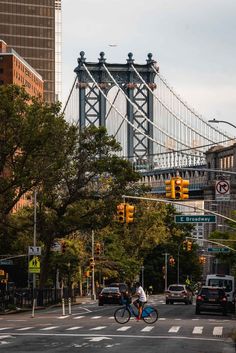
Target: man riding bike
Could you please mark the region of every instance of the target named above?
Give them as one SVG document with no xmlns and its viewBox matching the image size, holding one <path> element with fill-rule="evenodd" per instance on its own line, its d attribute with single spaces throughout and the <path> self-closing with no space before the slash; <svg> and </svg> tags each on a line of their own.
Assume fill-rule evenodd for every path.
<svg viewBox="0 0 236 353">
<path fill-rule="evenodd" d="M 145 303 L 147 302 L 147 298 L 145 292 L 140 283 L 141 282 L 136 282 L 135 285 L 136 291 L 134 295 L 132 296 L 137 297 L 139 298 L 133 302 L 133 303 L 138 310 L 138 314 L 137 321 L 139 321 L 141 317 L 143 308 Z"/>
</svg>

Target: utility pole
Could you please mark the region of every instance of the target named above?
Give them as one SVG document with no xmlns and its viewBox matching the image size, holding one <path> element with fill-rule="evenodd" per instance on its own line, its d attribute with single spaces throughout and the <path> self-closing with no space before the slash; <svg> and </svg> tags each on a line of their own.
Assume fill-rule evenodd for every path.
<svg viewBox="0 0 236 353">
<path fill-rule="evenodd" d="M 95 265 L 92 266 L 91 277 L 91 298 L 93 301 L 96 297 L 95 292 L 95 275 L 94 277 L 95 273 L 94 268 Z M 94 262 L 94 230 L 92 230 L 92 252 L 93 264 Z"/>
<path fill-rule="evenodd" d="M 34 215 L 33 232 L 33 246 L 36 247 L 36 235 L 37 227 L 36 229 L 37 223 L 37 208 L 36 210 L 37 204 L 37 192 L 35 188 L 34 195 Z M 33 273 L 33 297 L 35 297 L 36 281 L 36 273 Z"/>
<path fill-rule="evenodd" d="M 165 257 L 165 291 L 167 291 L 168 283 L 168 277 L 167 279 L 168 273 L 168 257 L 169 253 L 165 253 L 163 254 Z"/>
</svg>

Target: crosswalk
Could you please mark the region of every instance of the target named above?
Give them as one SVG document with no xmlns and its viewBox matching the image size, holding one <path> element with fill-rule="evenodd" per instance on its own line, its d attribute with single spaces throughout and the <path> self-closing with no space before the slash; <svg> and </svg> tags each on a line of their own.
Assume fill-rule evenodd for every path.
<svg viewBox="0 0 236 353">
<path fill-rule="evenodd" d="M 29 332 L 27 331 L 48 332 L 56 331 L 58 330 L 68 332 L 74 332 L 79 331 L 86 328 L 86 331 L 91 331 L 95 332 L 97 331 L 101 332 L 107 329 L 111 330 L 111 327 L 105 325 L 103 326 L 95 326 L 90 328 L 81 326 L 68 326 L 70 327 L 52 326 L 40 327 L 35 326 L 18 327 L 11 326 L 0 327 L 0 340 L 3 333 L 4 336 L 4 331 L 7 332 Z M 174 325 L 169 327 L 165 327 L 165 333 L 162 327 L 162 333 L 175 334 L 181 333 L 181 330 L 186 332 L 186 326 L 184 327 L 180 325 Z M 223 326 L 217 326 L 211 327 L 210 332 L 209 331 L 209 327 L 208 325 L 207 333 L 208 337 L 210 333 L 213 337 L 223 337 Z M 142 333 L 148 333 L 159 334 L 160 332 L 159 327 L 155 325 L 151 326 L 152 325 L 148 325 L 144 327 L 142 326 L 138 329 Z M 189 334 L 196 335 L 204 335 L 204 326 L 195 326 L 189 329 Z M 114 326 L 113 329 L 114 331 L 121 332 L 126 332 L 134 330 L 134 324 L 133 326 L 129 325 L 118 326 L 120 327 Z M 137 326 L 135 326 L 135 329 L 137 333 Z"/>
</svg>

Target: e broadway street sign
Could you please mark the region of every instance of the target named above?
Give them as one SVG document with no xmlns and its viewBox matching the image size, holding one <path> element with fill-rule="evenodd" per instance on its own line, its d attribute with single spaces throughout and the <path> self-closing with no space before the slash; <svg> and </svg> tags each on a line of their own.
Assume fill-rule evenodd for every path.
<svg viewBox="0 0 236 353">
<path fill-rule="evenodd" d="M 219 253 L 229 253 L 230 251 L 230 249 L 221 247 L 222 248 L 218 247 L 213 247 L 215 248 L 208 248 L 207 250 L 208 252 Z"/>
<path fill-rule="evenodd" d="M 216 216 L 214 215 L 176 215 L 175 218 L 175 222 L 178 223 L 216 223 Z"/>
</svg>

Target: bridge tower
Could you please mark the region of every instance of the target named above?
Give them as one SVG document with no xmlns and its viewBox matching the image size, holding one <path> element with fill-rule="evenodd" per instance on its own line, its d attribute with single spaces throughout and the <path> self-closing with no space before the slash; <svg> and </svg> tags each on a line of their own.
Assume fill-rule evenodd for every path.
<svg viewBox="0 0 236 353">
<path fill-rule="evenodd" d="M 97 63 L 86 62 L 85 54 L 82 50 L 78 59 L 78 65 L 74 70 L 78 79 L 77 87 L 79 90 L 79 127 L 83 128 L 92 124 L 100 127 L 102 126 L 106 127 L 107 101 L 106 97 L 110 89 L 116 85 L 105 69 L 104 64 L 117 83 L 119 87 L 139 109 L 142 114 L 127 100 L 126 113 L 128 121 L 134 125 L 134 127 L 128 124 L 127 129 L 127 151 L 124 152 L 128 157 L 135 158 L 145 158 L 153 154 L 153 142 L 140 133 L 140 129 L 144 134 L 153 138 L 153 125 L 149 122 L 153 122 L 153 95 L 134 71 L 132 64 L 152 91 L 156 88 L 154 81 L 156 74 L 153 69 L 153 65 L 157 63 L 152 58 L 152 53 L 148 54 L 146 64 L 138 64 L 134 63 L 133 54 L 129 52 L 126 64 L 114 64 L 106 63 L 105 53 L 101 52 Z M 98 88 L 94 83 L 87 71 L 86 67 L 97 83 Z M 149 121 L 144 118 L 143 114 L 148 117 Z"/>
</svg>

